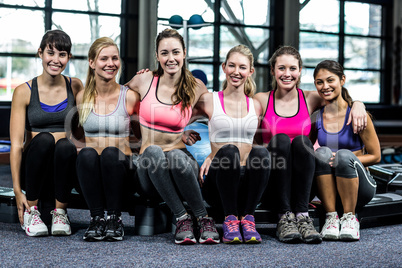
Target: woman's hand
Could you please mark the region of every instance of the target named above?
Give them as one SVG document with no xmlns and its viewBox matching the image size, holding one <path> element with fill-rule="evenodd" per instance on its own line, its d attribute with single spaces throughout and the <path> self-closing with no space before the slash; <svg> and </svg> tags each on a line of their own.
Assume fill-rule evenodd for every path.
<svg viewBox="0 0 402 268">
<path fill-rule="evenodd" d="M 334 152 L 332 152 L 332 156 L 329 160 L 329 164 L 332 168 L 333 166 L 336 153 Z"/>
<path fill-rule="evenodd" d="M 201 188 L 204 181 L 204 176 L 206 176 L 208 174 L 209 168 L 212 162 L 212 160 L 210 156 L 208 156 L 205 160 L 201 167 L 200 168 L 199 177 L 199 181 Z"/>
<path fill-rule="evenodd" d="M 189 146 L 191 146 L 197 142 L 197 141 L 201 140 L 200 134 L 197 132 L 193 130 L 187 130 L 183 132 L 182 139 L 183 143 L 184 143 Z"/>
<path fill-rule="evenodd" d="M 353 120 L 353 131 L 356 135 L 367 127 L 367 113 L 365 107 L 363 103 L 359 101 L 354 101 L 349 116 L 347 124 L 348 126 Z"/>
<path fill-rule="evenodd" d="M 27 209 L 30 213 L 30 208 L 27 201 L 25 194 L 21 192 L 17 192 L 16 194 L 15 192 L 16 204 L 18 212 L 18 217 L 21 225 L 25 224 L 24 223 L 24 217 L 23 217 L 25 209 Z"/>
<path fill-rule="evenodd" d="M 136 72 L 138 73 L 135 74 L 139 75 L 150 71 L 147 67 L 146 69 L 142 69 Z"/>
</svg>

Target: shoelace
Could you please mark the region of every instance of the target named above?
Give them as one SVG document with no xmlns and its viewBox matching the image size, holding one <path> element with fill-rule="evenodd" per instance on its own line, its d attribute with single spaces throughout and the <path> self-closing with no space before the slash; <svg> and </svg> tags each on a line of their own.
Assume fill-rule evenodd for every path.
<svg viewBox="0 0 402 268">
<path fill-rule="evenodd" d="M 243 226 L 246 230 L 247 231 L 252 232 L 256 232 L 255 225 L 255 223 L 251 221 L 247 220 L 242 220 L 241 222 Z"/>
<path fill-rule="evenodd" d="M 328 218 L 326 224 L 326 228 L 324 229 L 327 229 L 331 227 L 336 228 L 338 228 L 336 224 L 337 224 L 337 222 L 338 218 L 333 216 L 332 216 Z"/>
<path fill-rule="evenodd" d="M 212 232 L 216 232 L 216 229 L 213 223 L 213 220 L 206 218 L 202 218 L 201 220 L 200 218 L 201 228 L 201 232 L 208 231 Z"/>
<path fill-rule="evenodd" d="M 238 220 L 229 220 L 224 222 L 227 227 L 229 230 L 229 232 L 235 232 L 239 231 L 239 225 L 240 221 Z"/>
<path fill-rule="evenodd" d="M 302 234 L 303 234 L 309 231 L 315 230 L 314 226 L 312 224 L 312 219 L 310 218 L 304 218 L 301 222 L 300 220 L 300 225 Z"/>
<path fill-rule="evenodd" d="M 53 223 L 56 224 L 64 224 L 69 223 L 67 216 L 67 214 L 63 214 L 56 212 L 58 211 L 53 210 L 52 212 L 51 210 L 52 215 L 54 215 L 54 219 L 55 219 Z"/>
<path fill-rule="evenodd" d="M 29 226 L 32 221 L 32 225 L 42 224 L 43 222 L 40 217 L 40 212 L 36 210 L 32 210 L 31 213 L 29 221 Z"/>
<path fill-rule="evenodd" d="M 342 223 L 342 228 L 349 228 L 354 229 L 353 215 L 346 215 L 346 217 L 342 217 L 341 221 L 342 221 L 343 225 Z"/>
<path fill-rule="evenodd" d="M 187 231 L 192 231 L 192 228 L 191 223 L 192 223 L 191 219 L 182 219 L 184 220 L 180 220 L 177 224 L 177 228 L 180 232 Z"/>
<path fill-rule="evenodd" d="M 294 218 L 295 219 L 290 219 L 290 214 L 288 213 L 286 213 L 286 217 L 283 219 L 281 221 L 283 227 L 282 227 L 285 232 L 286 232 L 290 229 L 297 229 L 296 224 L 296 219 Z"/>
</svg>

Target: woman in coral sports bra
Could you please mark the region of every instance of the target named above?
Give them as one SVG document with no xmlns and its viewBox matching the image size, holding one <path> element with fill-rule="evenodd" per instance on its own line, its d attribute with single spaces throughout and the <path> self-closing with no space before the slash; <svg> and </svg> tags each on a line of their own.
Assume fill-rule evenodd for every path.
<svg viewBox="0 0 402 268">
<path fill-rule="evenodd" d="M 309 243 L 318 243 L 322 241 L 320 234 L 315 230 L 312 220 L 307 213 L 315 167 L 315 163 L 313 146 L 308 137 L 311 123 L 310 114 L 325 104 L 317 92 L 305 91 L 299 89 L 302 66 L 302 60 L 298 51 L 290 46 L 283 46 L 276 51 L 270 59 L 271 73 L 273 77 L 272 91 L 256 94 L 255 98 L 261 102 L 264 116 L 261 125 L 261 131 L 256 137 L 267 147 L 271 154 L 271 169 L 270 180 L 263 197 L 263 202 L 278 213 L 279 221 L 276 234 L 280 241 L 288 243 L 302 241 Z M 358 132 L 364 128 L 367 121 L 364 105 L 358 102 L 358 106 L 352 110 L 354 132 Z"/>
<path fill-rule="evenodd" d="M 187 212 L 182 200 L 186 201 L 197 219 L 195 223 L 200 232 L 199 243 L 219 243 L 219 236 L 212 218 L 208 217 L 197 180 L 199 167 L 192 155 L 188 152 L 182 139 L 185 126 L 189 123 L 194 105 L 196 104 L 201 94 L 208 91 L 202 81 L 193 77 L 191 73 L 186 67 L 185 61 L 186 53 L 183 37 L 174 29 L 166 29 L 159 33 L 156 39 L 156 56 L 158 63 L 158 69 L 152 72 L 147 72 L 136 76 L 127 84 L 130 88 L 139 93 L 141 100 L 139 112 L 139 118 L 142 140 L 137 172 L 140 186 L 140 194 L 155 200 L 163 199 L 172 211 L 177 221 L 176 225 L 175 244 L 196 244 L 194 233 L 193 221 Z"/>
</svg>

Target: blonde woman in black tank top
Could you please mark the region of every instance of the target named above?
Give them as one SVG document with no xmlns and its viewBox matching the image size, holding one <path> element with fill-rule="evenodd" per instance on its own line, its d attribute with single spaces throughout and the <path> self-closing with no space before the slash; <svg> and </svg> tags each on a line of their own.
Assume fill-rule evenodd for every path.
<svg viewBox="0 0 402 268">
<path fill-rule="evenodd" d="M 71 235 L 71 230 L 66 211 L 68 200 L 72 187 L 72 180 L 76 177 L 75 170 L 76 148 L 67 138 L 64 126 L 68 112 L 75 106 L 75 95 L 83 88 L 81 80 L 74 78 L 67 78 L 61 74 L 67 65 L 71 55 L 71 40 L 67 34 L 59 30 L 53 30 L 46 33 L 43 37 L 37 53 L 42 61 L 43 70 L 42 74 L 28 82 L 20 85 L 14 91 L 12 102 L 10 125 L 11 150 L 10 157 L 13 185 L 21 226 L 28 236 L 40 236 L 49 234 L 46 224 L 42 221 L 38 207 L 38 201 L 49 202 L 54 202 L 54 210 L 52 210 L 51 235 Z"/>
</svg>

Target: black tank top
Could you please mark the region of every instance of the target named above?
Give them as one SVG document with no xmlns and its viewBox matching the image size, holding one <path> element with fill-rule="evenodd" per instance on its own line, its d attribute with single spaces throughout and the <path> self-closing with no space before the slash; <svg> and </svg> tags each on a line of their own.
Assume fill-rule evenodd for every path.
<svg viewBox="0 0 402 268">
<path fill-rule="evenodd" d="M 66 82 L 67 98 L 68 100 L 66 108 L 60 111 L 56 112 L 47 112 L 42 109 L 40 104 L 37 81 L 37 76 L 32 81 L 30 102 L 27 108 L 26 113 L 26 130 L 36 132 L 65 132 L 65 120 L 67 115 L 70 111 L 75 105 L 75 101 L 70 82 L 69 82 L 65 76 L 63 76 Z"/>
</svg>

